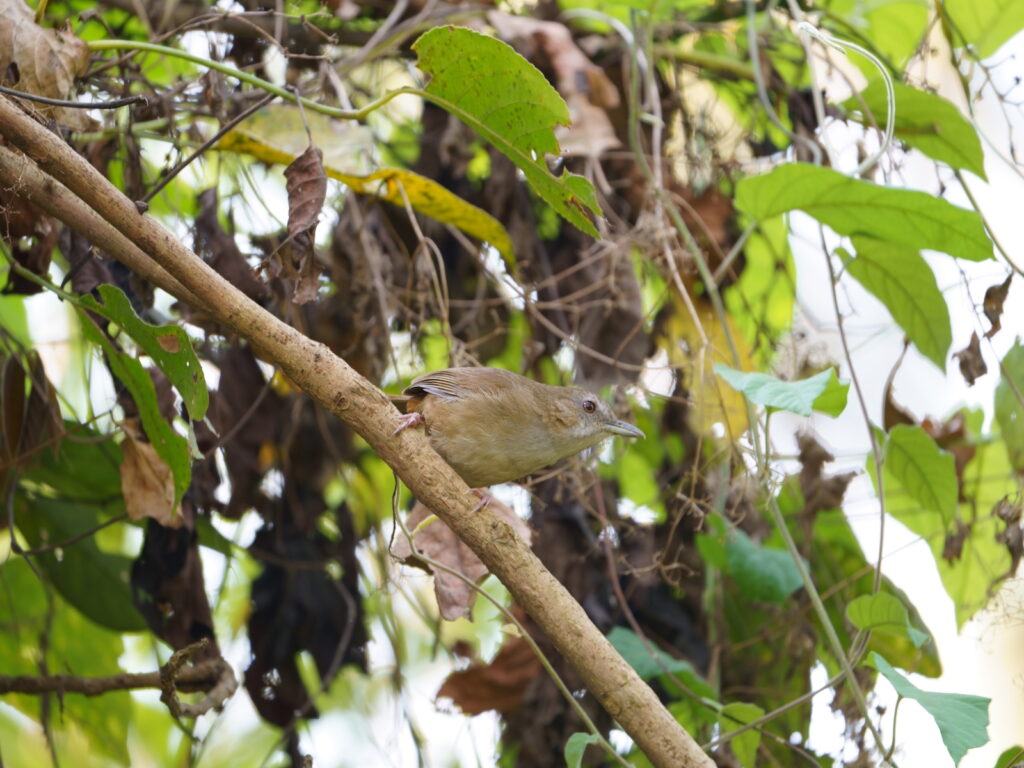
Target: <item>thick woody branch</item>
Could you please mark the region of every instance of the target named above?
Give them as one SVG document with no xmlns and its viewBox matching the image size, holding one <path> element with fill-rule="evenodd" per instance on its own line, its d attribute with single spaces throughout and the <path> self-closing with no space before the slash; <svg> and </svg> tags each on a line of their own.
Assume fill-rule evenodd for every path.
<svg viewBox="0 0 1024 768">
<path fill-rule="evenodd" d="M 138 212 L 133 203 L 61 140 L 19 110 L 10 100 L 0 97 L 0 134 L 84 201 L 195 296 L 219 322 L 250 341 L 304 391 L 354 428 L 397 473 L 419 500 L 426 504 L 469 546 L 506 587 L 583 679 L 588 689 L 658 768 L 713 765 L 707 756 L 665 708 L 656 695 L 613 648 L 574 599 L 507 524 L 485 509 L 469 515 L 477 501 L 461 478 L 431 449 L 425 437 L 412 429 L 393 436 L 397 413 L 384 394 L 329 350 L 262 309 L 204 263 L 155 220 Z M 13 180 L 0 174 L 0 180 L 10 184 Z"/>
</svg>

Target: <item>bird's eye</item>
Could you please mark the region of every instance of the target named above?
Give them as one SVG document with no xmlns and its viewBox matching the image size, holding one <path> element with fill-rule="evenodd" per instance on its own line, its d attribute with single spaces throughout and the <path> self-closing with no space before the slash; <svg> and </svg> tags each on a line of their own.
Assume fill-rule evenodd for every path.
<svg viewBox="0 0 1024 768">
<path fill-rule="evenodd" d="M 587 399 L 582 402 L 582 406 L 583 410 L 587 413 L 594 413 L 597 409 L 596 403 L 592 400 Z"/>
</svg>

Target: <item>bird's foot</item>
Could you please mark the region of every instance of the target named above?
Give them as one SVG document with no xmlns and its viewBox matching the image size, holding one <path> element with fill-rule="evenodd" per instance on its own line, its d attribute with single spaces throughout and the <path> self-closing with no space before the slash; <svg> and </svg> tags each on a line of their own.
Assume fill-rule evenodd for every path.
<svg viewBox="0 0 1024 768">
<path fill-rule="evenodd" d="M 407 428 L 417 426 L 425 422 L 425 420 L 422 414 L 416 411 L 400 415 L 398 419 L 398 426 L 393 433 L 393 435 L 397 435 Z"/>
<path fill-rule="evenodd" d="M 469 513 L 473 514 L 488 506 L 492 499 L 492 496 L 488 493 L 486 489 L 474 488 L 470 492 L 481 500 L 479 502 Z"/>
</svg>

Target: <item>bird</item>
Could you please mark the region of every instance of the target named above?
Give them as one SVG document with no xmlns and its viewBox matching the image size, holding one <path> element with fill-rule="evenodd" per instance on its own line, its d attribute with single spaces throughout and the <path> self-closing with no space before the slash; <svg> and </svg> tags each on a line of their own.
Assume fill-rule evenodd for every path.
<svg viewBox="0 0 1024 768">
<path fill-rule="evenodd" d="M 400 415 L 395 433 L 423 424 L 432 447 L 472 489 L 479 489 L 519 479 L 593 446 L 614 435 L 644 439 L 645 433 L 637 427 L 619 419 L 602 399 L 582 388 L 547 385 L 503 369 L 484 367 L 462 367 L 435 371 L 416 377 L 403 392 L 406 397 L 406 414 Z"/>
</svg>

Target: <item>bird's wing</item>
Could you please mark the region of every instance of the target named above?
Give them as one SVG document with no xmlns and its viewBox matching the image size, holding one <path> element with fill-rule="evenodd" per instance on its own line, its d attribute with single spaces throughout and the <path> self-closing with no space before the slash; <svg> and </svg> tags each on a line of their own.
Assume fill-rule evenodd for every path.
<svg viewBox="0 0 1024 768">
<path fill-rule="evenodd" d="M 481 368 L 454 368 L 427 373 L 413 380 L 403 393 L 411 396 L 433 394 L 447 400 L 458 399 L 482 390 L 500 389 L 510 383 L 509 378 L 516 379 L 516 375 L 501 369 Z"/>
</svg>

